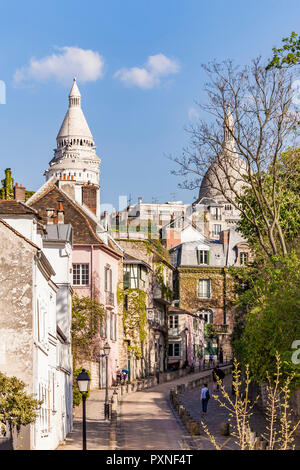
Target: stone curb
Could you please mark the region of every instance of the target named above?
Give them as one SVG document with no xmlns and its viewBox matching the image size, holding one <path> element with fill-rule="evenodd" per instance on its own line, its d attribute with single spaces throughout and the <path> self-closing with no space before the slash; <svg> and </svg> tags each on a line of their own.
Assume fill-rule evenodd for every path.
<svg viewBox="0 0 300 470">
<path fill-rule="evenodd" d="M 191 417 L 189 413 L 184 406 L 182 402 L 181 397 L 186 391 L 195 388 L 199 388 L 206 382 L 211 378 L 211 369 L 207 374 L 195 380 L 191 381 L 186 384 L 178 384 L 175 388 L 170 390 L 169 398 L 172 406 L 178 415 L 181 421 L 191 436 L 198 436 L 201 434 L 200 429 L 200 424 Z M 232 366 L 227 366 L 221 368 L 227 376 L 230 372 L 231 374 Z"/>
</svg>

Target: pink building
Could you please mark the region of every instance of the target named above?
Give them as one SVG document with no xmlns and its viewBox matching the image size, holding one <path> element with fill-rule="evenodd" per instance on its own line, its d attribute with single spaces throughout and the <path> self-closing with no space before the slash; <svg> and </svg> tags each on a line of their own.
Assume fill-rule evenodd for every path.
<svg viewBox="0 0 300 470">
<path fill-rule="evenodd" d="M 122 251 L 117 245 L 103 230 L 99 223 L 97 218 L 87 207 L 83 207 L 68 195 L 65 190 L 59 188 L 59 182 L 52 178 L 40 188 L 28 202 L 30 206 L 38 210 L 45 224 L 56 224 L 63 223 L 72 225 L 74 234 L 72 260 L 73 264 L 72 271 L 73 289 L 81 297 L 89 297 L 98 301 L 105 307 L 106 316 L 104 324 L 99 333 L 99 350 L 93 361 L 83 364 L 76 364 L 80 367 L 84 366 L 90 370 L 92 377 L 91 388 L 103 388 L 106 383 L 106 376 L 105 361 L 101 354 L 101 350 L 107 340 L 111 348 L 108 363 L 108 370 L 109 386 L 114 382 L 118 365 L 119 345 L 119 340 L 122 335 L 122 318 L 119 314 L 116 295 L 118 282 L 119 264 L 122 260 Z"/>
<path fill-rule="evenodd" d="M 168 312 L 169 327 L 168 332 L 168 369 L 176 369 L 185 366 L 190 366 L 199 367 L 203 356 L 204 346 L 204 320 L 200 316 L 174 306 L 170 306 Z"/>
</svg>

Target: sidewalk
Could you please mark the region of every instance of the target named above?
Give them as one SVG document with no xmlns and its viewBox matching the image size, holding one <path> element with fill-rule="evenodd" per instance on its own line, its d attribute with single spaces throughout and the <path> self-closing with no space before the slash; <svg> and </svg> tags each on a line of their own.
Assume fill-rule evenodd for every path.
<svg viewBox="0 0 300 470">
<path fill-rule="evenodd" d="M 86 426 L 87 446 L 87 450 L 109 450 L 110 421 L 104 421 L 104 412 L 105 390 L 96 390 L 90 392 L 90 396 L 86 401 Z M 73 431 L 68 436 L 64 444 L 60 445 L 56 450 L 82 450 L 82 403 L 78 408 L 76 406 L 73 427 Z M 113 392 L 113 390 L 109 390 L 109 400 Z"/>
</svg>

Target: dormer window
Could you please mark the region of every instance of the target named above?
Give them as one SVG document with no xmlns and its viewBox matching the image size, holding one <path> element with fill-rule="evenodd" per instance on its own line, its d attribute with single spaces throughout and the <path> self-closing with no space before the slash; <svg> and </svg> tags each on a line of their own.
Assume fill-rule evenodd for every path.
<svg viewBox="0 0 300 470">
<path fill-rule="evenodd" d="M 197 251 L 198 261 L 198 265 L 209 265 L 209 250 L 204 250 L 198 249 Z"/>
</svg>

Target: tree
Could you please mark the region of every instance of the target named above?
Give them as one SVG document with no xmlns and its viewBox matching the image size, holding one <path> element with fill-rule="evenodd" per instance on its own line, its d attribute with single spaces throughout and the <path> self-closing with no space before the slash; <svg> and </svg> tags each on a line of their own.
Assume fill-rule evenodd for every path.
<svg viewBox="0 0 300 470">
<path fill-rule="evenodd" d="M 238 300 L 238 305 L 246 314 L 244 325 L 240 326 L 239 333 L 234 336 L 233 345 L 236 353 L 242 366 L 249 364 L 251 375 L 256 382 L 261 383 L 264 379 L 268 370 L 270 374 L 275 374 L 276 366 L 276 353 L 278 352 L 282 361 L 282 378 L 290 373 L 296 374 L 292 385 L 295 387 L 300 385 L 300 365 L 293 363 L 292 358 L 293 352 L 292 343 L 300 338 L 300 259 L 293 253 L 283 257 L 275 257 L 272 263 L 259 272 L 253 271 L 254 277 L 246 290 L 240 293 Z"/>
<path fill-rule="evenodd" d="M 225 408 L 229 413 L 228 424 L 231 428 L 230 433 L 236 440 L 235 442 L 240 450 L 258 450 L 264 441 L 266 450 L 294 450 L 294 436 L 296 431 L 300 424 L 300 419 L 293 423 L 292 415 L 289 409 L 290 387 L 293 375 L 289 375 L 282 383 L 281 376 L 281 362 L 279 354 L 276 352 L 276 367 L 273 374 L 266 372 L 265 379 L 266 385 L 266 425 L 263 433 L 258 437 L 256 433 L 251 431 L 251 418 L 253 414 L 254 407 L 259 397 L 256 397 L 256 400 L 251 402 L 249 398 L 250 384 L 252 380 L 248 366 L 247 364 L 244 375 L 235 359 L 232 374 L 232 384 L 233 396 L 230 395 L 223 385 L 221 380 L 217 377 L 217 381 L 221 391 L 221 395 L 213 395 L 213 398 L 219 403 L 220 407 Z M 210 433 L 206 424 L 202 422 L 203 428 L 209 439 L 217 450 L 222 450 L 222 446 L 217 442 L 215 437 Z"/>
<path fill-rule="evenodd" d="M 40 406 L 43 403 L 33 398 L 25 392 L 26 384 L 15 376 L 9 377 L 0 372 L 0 423 L 2 436 L 6 434 L 6 426 L 8 425 L 11 432 L 14 427 L 19 431 L 21 427 L 35 422 Z"/>
<path fill-rule="evenodd" d="M 267 66 L 267 70 L 273 67 L 279 68 L 288 67 L 295 65 L 300 63 L 300 37 L 295 32 L 291 32 L 290 36 L 282 39 L 283 44 L 284 45 L 280 48 L 273 47 L 273 57 Z"/>
<path fill-rule="evenodd" d="M 299 239 L 300 225 L 300 148 L 295 149 L 291 149 L 280 155 L 277 166 L 278 178 L 275 199 L 276 203 L 280 208 L 278 216 L 278 221 L 282 231 L 288 253 L 295 248 Z M 241 198 L 241 205 L 243 209 L 241 217 L 237 224 L 237 228 L 248 242 L 251 248 L 257 253 L 260 249 L 257 231 L 250 221 L 251 215 L 249 207 L 255 212 L 256 221 L 259 226 L 261 235 L 269 252 L 271 252 L 271 248 L 266 227 L 264 222 L 264 218 L 252 187 L 248 187 Z M 268 170 L 264 176 L 264 190 L 267 198 L 271 199 L 273 177 Z M 263 202 L 265 212 L 267 212 L 267 208 Z M 244 213 L 247 213 L 248 217 L 246 219 Z M 276 241 L 279 242 L 278 237 Z"/>
<path fill-rule="evenodd" d="M 213 117 L 214 121 L 210 122 L 200 119 L 198 123 L 188 129 L 191 139 L 189 147 L 175 161 L 179 166 L 179 170 L 173 172 L 186 177 L 181 186 L 192 190 L 200 186 L 200 182 L 204 176 L 210 187 L 237 209 L 255 234 L 260 247 L 268 257 L 280 254 L 285 255 L 289 252 L 282 222 L 283 201 L 277 195 L 281 193 L 282 183 L 282 155 L 285 151 L 294 152 L 297 140 L 297 124 L 299 120 L 298 112 L 294 104 L 295 91 L 293 87 L 293 76 L 289 71 L 274 68 L 267 70 L 260 59 L 255 59 L 250 66 L 235 67 L 231 61 L 226 61 L 220 64 L 214 62 L 204 67 L 208 75 L 209 81 L 205 88 L 208 99 L 207 105 L 199 105 L 200 109 Z M 291 169 L 284 174 L 285 185 L 292 185 L 295 174 Z"/>
</svg>

